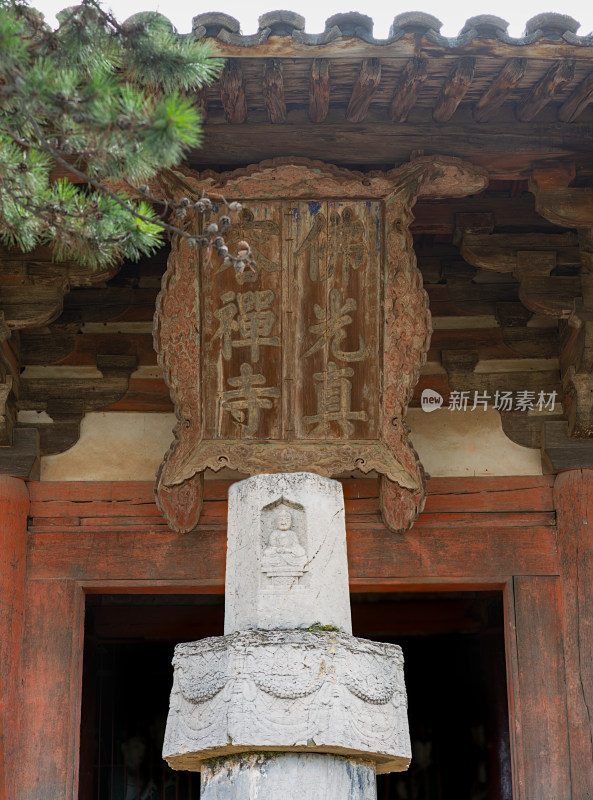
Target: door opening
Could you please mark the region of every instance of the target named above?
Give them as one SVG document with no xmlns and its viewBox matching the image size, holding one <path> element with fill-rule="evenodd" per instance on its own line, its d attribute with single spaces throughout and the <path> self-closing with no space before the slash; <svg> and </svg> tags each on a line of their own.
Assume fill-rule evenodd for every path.
<svg viewBox="0 0 593 800">
<path fill-rule="evenodd" d="M 355 636 L 400 644 L 404 653 L 413 759 L 409 772 L 378 777 L 378 800 L 512 800 L 503 623 L 502 594 L 496 591 L 428 594 L 352 594 L 353 627 Z M 86 608 L 79 800 L 199 800 L 199 773 L 172 772 L 160 756 L 172 677 L 171 660 L 175 643 L 223 634 L 224 597 L 217 595 L 112 595 L 88 595 Z"/>
</svg>

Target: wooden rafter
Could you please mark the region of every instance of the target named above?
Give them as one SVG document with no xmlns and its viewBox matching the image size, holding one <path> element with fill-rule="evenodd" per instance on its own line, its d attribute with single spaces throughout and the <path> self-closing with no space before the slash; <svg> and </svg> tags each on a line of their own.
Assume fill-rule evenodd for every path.
<svg viewBox="0 0 593 800">
<path fill-rule="evenodd" d="M 593 99 L 593 71 L 582 81 L 560 108 L 558 114 L 558 118 L 564 122 L 571 122 L 581 115 L 581 114 Z"/>
<path fill-rule="evenodd" d="M 360 71 L 352 92 L 346 114 L 346 119 L 350 122 L 361 122 L 366 116 L 369 106 L 381 80 L 381 64 L 379 59 L 365 59 L 362 63 Z"/>
<path fill-rule="evenodd" d="M 573 59 L 556 62 L 541 80 L 533 87 L 527 97 L 516 109 L 516 117 L 523 122 L 529 122 L 560 92 L 573 80 L 575 63 Z"/>
<path fill-rule="evenodd" d="M 428 76 L 428 63 L 426 58 L 413 58 L 408 61 L 396 85 L 390 107 L 389 115 L 392 122 L 402 122 L 406 121 L 409 113 L 415 103 L 421 89 Z"/>
<path fill-rule="evenodd" d="M 472 84 L 475 69 L 476 59 L 471 57 L 467 57 L 459 60 L 455 65 L 443 86 L 435 107 L 433 113 L 433 118 L 439 122 L 446 122 L 451 118 Z"/>
<path fill-rule="evenodd" d="M 475 105 L 473 113 L 474 120 L 478 122 L 487 122 L 491 120 L 511 93 L 524 77 L 526 63 L 525 59 L 512 58 L 508 61 L 502 71 Z"/>
<path fill-rule="evenodd" d="M 286 120 L 286 106 L 284 94 L 284 86 L 282 64 L 280 60 L 276 59 L 266 61 L 264 68 L 262 84 L 264 99 L 268 116 L 271 122 L 275 124 L 284 123 Z"/>
<path fill-rule="evenodd" d="M 237 59 L 229 59 L 220 77 L 220 86 L 221 100 L 228 122 L 235 124 L 245 123 L 247 117 L 247 107 L 244 84 L 243 72 L 239 64 Z"/>
</svg>

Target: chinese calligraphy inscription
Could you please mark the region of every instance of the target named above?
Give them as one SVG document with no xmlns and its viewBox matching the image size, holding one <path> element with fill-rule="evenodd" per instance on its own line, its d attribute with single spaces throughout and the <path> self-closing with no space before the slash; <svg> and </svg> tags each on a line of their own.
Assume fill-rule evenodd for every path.
<svg viewBox="0 0 593 800">
<path fill-rule="evenodd" d="M 190 530 L 199 520 L 203 470 L 226 467 L 246 473 L 313 472 L 327 477 L 356 469 L 381 474 L 381 506 L 385 524 L 392 530 L 407 530 L 423 507 L 426 487 L 422 467 L 409 439 L 404 416 L 429 345 L 431 329 L 427 300 L 416 264 L 411 233 L 412 208 L 417 198 L 461 197 L 481 191 L 488 182 L 482 170 L 453 158 L 432 156 L 415 159 L 389 172 L 361 175 L 316 162 L 297 163 L 269 162 L 237 173 L 184 177 L 198 194 L 213 191 L 243 202 L 246 209 L 235 236 L 249 241 L 259 268 L 238 275 L 215 255 L 205 261 L 176 241 L 158 302 L 154 329 L 159 362 L 175 403 L 178 421 L 172 446 L 164 458 L 157 480 L 157 502 L 174 530 Z M 286 518 L 278 522 L 273 539 L 280 542 L 291 538 Z M 302 542 L 284 546 L 298 562 Z M 270 540 L 268 558 L 279 556 Z"/>
</svg>

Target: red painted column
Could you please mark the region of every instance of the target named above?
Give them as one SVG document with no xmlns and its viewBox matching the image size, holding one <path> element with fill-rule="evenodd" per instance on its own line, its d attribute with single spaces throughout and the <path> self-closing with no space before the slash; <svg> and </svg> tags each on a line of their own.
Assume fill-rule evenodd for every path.
<svg viewBox="0 0 593 800">
<path fill-rule="evenodd" d="M 558 474 L 554 488 L 562 598 L 562 615 L 567 694 L 573 798 L 587 800 L 593 798 L 593 549 L 593 470 L 577 469 Z"/>
<path fill-rule="evenodd" d="M 19 675 L 24 613 L 27 517 L 29 509 L 29 493 L 26 485 L 22 480 L 5 475 L 0 475 L 0 687 L 0 800 L 9 800 L 16 796 L 14 763 L 17 757 L 18 728 L 20 713 Z"/>
</svg>

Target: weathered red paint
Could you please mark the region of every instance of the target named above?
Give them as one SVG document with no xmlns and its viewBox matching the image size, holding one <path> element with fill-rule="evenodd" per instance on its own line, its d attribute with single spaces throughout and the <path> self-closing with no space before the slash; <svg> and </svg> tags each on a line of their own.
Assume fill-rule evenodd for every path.
<svg viewBox="0 0 593 800">
<path fill-rule="evenodd" d="M 29 496 L 26 485 L 22 480 L 1 474 L 0 479 L 0 535 L 2 558 L 0 562 L 0 767 L 0 799 L 7 800 L 15 796 L 15 771 L 18 758 L 16 751 L 20 711 L 19 671 L 25 602 L 25 576 L 27 517 L 29 506 Z"/>
</svg>

